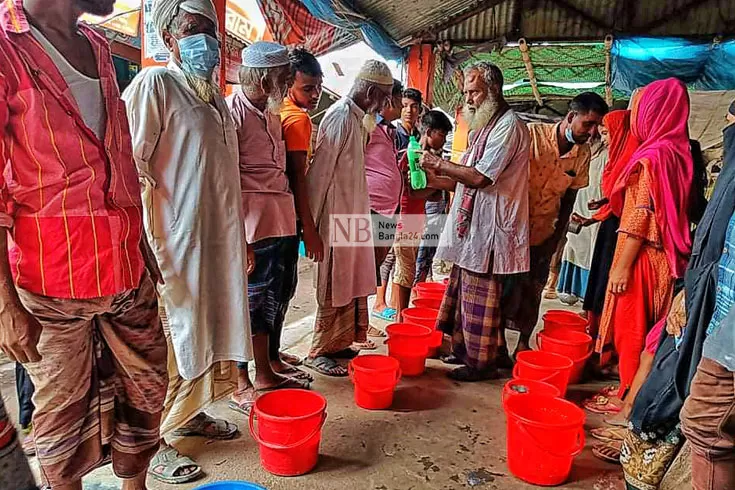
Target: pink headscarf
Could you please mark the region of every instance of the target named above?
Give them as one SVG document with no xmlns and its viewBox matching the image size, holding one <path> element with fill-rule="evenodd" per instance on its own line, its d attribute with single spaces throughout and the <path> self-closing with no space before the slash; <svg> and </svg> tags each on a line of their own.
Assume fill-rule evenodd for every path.
<svg viewBox="0 0 735 490">
<path fill-rule="evenodd" d="M 678 278 L 683 276 L 691 251 L 690 225 L 688 211 L 693 174 L 693 165 L 688 134 L 689 98 L 685 85 L 677 79 L 671 78 L 648 84 L 636 99 L 632 108 L 631 132 L 641 143 L 630 159 L 615 185 L 609 202 L 616 215 L 621 216 L 625 195 L 625 188 L 632 172 L 640 165 L 646 166 L 652 182 L 651 194 L 657 223 L 662 235 L 663 244 L 673 276 Z"/>
</svg>

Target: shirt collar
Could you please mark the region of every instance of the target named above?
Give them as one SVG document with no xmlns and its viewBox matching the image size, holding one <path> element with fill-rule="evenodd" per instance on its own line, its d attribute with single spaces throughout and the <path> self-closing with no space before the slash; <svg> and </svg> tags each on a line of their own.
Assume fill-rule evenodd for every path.
<svg viewBox="0 0 735 490">
<path fill-rule="evenodd" d="M 399 121 L 397 125 L 397 131 L 402 135 L 406 137 L 415 136 L 419 138 L 420 134 L 417 128 L 414 128 L 414 129 L 410 135 L 403 125 L 402 122 Z"/>
<path fill-rule="evenodd" d="M 2 17 L 3 28 L 5 32 L 26 33 L 30 31 L 30 26 L 23 8 L 23 0 L 2 0 L 2 4 L 0 7 L 0 13 Z"/>
<path fill-rule="evenodd" d="M 352 113 L 359 118 L 358 119 L 362 120 L 366 113 L 350 98 L 349 97 L 345 97 L 345 99 L 346 103 L 349 108 L 351 113 Z"/>
</svg>

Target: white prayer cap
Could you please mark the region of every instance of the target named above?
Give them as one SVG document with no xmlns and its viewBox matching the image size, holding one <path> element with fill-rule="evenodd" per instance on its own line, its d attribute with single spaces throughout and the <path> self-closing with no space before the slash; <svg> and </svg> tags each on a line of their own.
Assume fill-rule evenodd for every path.
<svg viewBox="0 0 735 490">
<path fill-rule="evenodd" d="M 242 51 L 242 66 L 250 68 L 274 68 L 289 65 L 288 49 L 277 43 L 265 41 L 257 41 Z"/>
<path fill-rule="evenodd" d="M 362 80 L 373 83 L 386 86 L 392 86 L 394 80 L 391 72 L 388 66 L 383 62 L 375 60 L 368 60 L 362 67 L 356 77 L 358 80 Z"/>
<path fill-rule="evenodd" d="M 211 0 L 156 0 L 152 10 L 152 16 L 153 22 L 159 35 L 162 36 L 162 32 L 169 27 L 172 21 L 178 13 L 179 9 L 192 14 L 199 14 L 209 19 L 217 26 L 219 25 L 216 10 Z"/>
</svg>

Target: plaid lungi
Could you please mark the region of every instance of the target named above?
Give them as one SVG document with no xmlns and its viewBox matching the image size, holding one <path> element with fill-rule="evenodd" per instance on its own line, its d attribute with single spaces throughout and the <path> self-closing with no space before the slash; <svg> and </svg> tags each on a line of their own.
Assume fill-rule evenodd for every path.
<svg viewBox="0 0 735 490">
<path fill-rule="evenodd" d="M 502 282 L 499 276 L 491 274 L 478 274 L 453 265 L 447 289 L 441 305 L 438 320 L 438 328 L 452 337 L 452 353 L 468 367 L 479 371 L 494 368 L 497 350 L 497 337 L 501 322 L 500 300 L 502 295 Z"/>
</svg>

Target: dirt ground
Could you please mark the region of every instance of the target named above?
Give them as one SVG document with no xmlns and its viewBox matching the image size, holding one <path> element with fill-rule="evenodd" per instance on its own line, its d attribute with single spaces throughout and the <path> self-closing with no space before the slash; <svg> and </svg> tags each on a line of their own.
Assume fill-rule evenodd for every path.
<svg viewBox="0 0 735 490">
<path fill-rule="evenodd" d="M 278 478 L 267 473 L 260 467 L 257 445 L 247 433 L 247 423 L 243 416 L 228 410 L 225 400 L 217 403 L 208 411 L 238 424 L 243 435 L 231 441 L 212 441 L 196 438 L 175 440 L 174 444 L 181 452 L 195 459 L 204 469 L 207 478 L 190 485 L 171 486 L 149 481 L 149 488 L 154 490 L 193 489 L 210 481 L 243 480 L 258 483 L 271 490 L 319 489 L 330 490 L 456 490 L 468 488 L 509 490 L 537 488 L 513 478 L 506 467 L 505 420 L 499 397 L 505 380 L 462 385 L 445 377 L 447 369 L 439 360 L 428 360 L 426 374 L 420 377 L 402 379 L 398 387 L 393 408 L 385 411 L 366 411 L 355 406 L 352 399 L 352 386 L 348 378 L 332 379 L 318 376 L 312 387 L 328 398 L 328 417 L 323 433 L 319 464 L 311 474 L 294 478 Z M 299 288 L 290 310 L 284 335 L 284 347 L 291 353 L 305 355 L 308 349 L 315 309 L 311 264 L 301 263 Z M 591 455 L 591 440 L 583 453 L 576 458 L 569 481 L 558 489 L 618 490 L 623 488 L 620 468 L 600 462 Z M 0 362 L 0 389 L 13 418 L 17 413 L 12 364 Z M 111 490 L 121 488 L 108 466 L 98 470 L 85 480 L 85 490 Z M 568 397 L 577 402 L 595 390 L 596 385 L 571 386 Z M 587 428 L 601 424 L 600 418 L 589 414 Z M 559 302 L 545 302 L 544 309 L 563 307 Z"/>
</svg>

